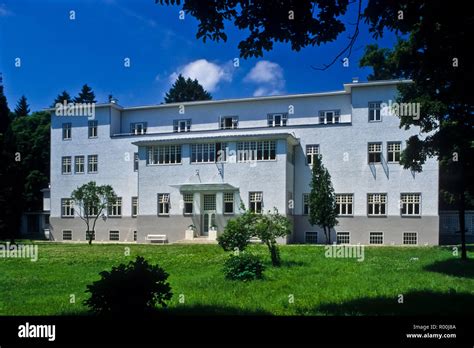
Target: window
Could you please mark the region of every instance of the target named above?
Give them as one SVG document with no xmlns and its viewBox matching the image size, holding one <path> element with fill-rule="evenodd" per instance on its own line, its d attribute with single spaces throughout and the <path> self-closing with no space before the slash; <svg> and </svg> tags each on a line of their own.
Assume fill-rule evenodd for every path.
<svg viewBox="0 0 474 348">
<path fill-rule="evenodd" d="M 305 243 L 308 244 L 317 244 L 318 240 L 317 236 L 317 232 L 305 232 Z"/>
<path fill-rule="evenodd" d="M 387 144 L 387 161 L 393 163 L 398 163 L 400 160 L 401 147 L 401 143 L 399 142 L 392 142 Z"/>
<path fill-rule="evenodd" d="M 158 194 L 158 215 L 169 215 L 170 203 L 169 194 L 167 193 L 163 193 L 165 194 Z"/>
<path fill-rule="evenodd" d="M 276 145 L 275 141 L 248 141 L 246 142 L 238 142 L 238 162 L 243 162 L 255 160 L 276 160 Z"/>
<path fill-rule="evenodd" d="M 368 162 L 371 163 L 381 163 L 382 148 L 382 144 L 380 143 L 369 143 L 368 146 Z"/>
<path fill-rule="evenodd" d="M 88 121 L 88 137 L 91 138 L 95 138 L 98 136 L 97 133 L 98 121 L 94 120 L 92 121 Z"/>
<path fill-rule="evenodd" d="M 72 160 L 70 156 L 66 157 L 62 157 L 62 174 L 71 174 L 72 167 L 71 162 Z"/>
<path fill-rule="evenodd" d="M 350 232 L 337 232 L 336 236 L 337 240 L 337 244 L 350 244 Z"/>
<path fill-rule="evenodd" d="M 368 104 L 369 118 L 369 122 L 380 121 L 381 121 L 381 102 L 369 102 Z"/>
<path fill-rule="evenodd" d="M 75 159 L 75 173 L 77 174 L 81 174 L 85 172 L 85 160 L 84 156 L 76 156 Z"/>
<path fill-rule="evenodd" d="M 338 211 L 338 215 L 342 216 L 347 215 L 353 215 L 353 194 L 336 194 L 336 203 Z"/>
<path fill-rule="evenodd" d="M 220 129 L 237 129 L 238 127 L 238 116 L 226 116 L 220 118 Z"/>
<path fill-rule="evenodd" d="M 62 233 L 62 239 L 65 240 L 72 240 L 72 230 L 63 230 Z"/>
<path fill-rule="evenodd" d="M 315 157 L 319 155 L 319 145 L 314 145 L 314 144 L 312 145 L 306 145 L 306 155 L 307 163 L 308 165 L 312 165 L 315 161 Z"/>
<path fill-rule="evenodd" d="M 370 232 L 369 239 L 369 244 L 383 244 L 383 232 Z"/>
<path fill-rule="evenodd" d="M 269 114 L 267 117 L 267 122 L 269 127 L 279 127 L 286 126 L 287 124 L 288 115 L 279 113 L 280 114 Z"/>
<path fill-rule="evenodd" d="M 262 212 L 263 198 L 263 193 L 261 192 L 250 192 L 249 195 L 249 208 L 252 212 L 256 213 L 260 213 Z"/>
<path fill-rule="evenodd" d="M 193 194 L 191 193 L 184 193 L 183 195 L 184 209 L 183 213 L 186 215 L 189 215 L 193 213 Z"/>
<path fill-rule="evenodd" d="M 204 144 L 191 144 L 191 163 L 205 163 L 226 162 L 226 155 L 227 143 L 208 143 Z"/>
<path fill-rule="evenodd" d="M 147 134 L 147 123 L 145 122 L 141 122 L 137 123 L 131 123 L 130 128 L 130 133 L 133 135 Z"/>
<path fill-rule="evenodd" d="M 132 197 L 132 209 L 131 213 L 132 217 L 137 217 L 138 213 L 138 197 Z"/>
<path fill-rule="evenodd" d="M 88 158 L 88 173 L 97 173 L 98 171 L 98 155 L 89 155 Z"/>
<path fill-rule="evenodd" d="M 121 197 L 117 197 L 114 203 L 110 204 L 108 204 L 108 216 L 111 217 L 121 217 L 122 213 L 122 199 Z"/>
<path fill-rule="evenodd" d="M 234 193 L 232 192 L 224 192 L 224 214 L 233 214 L 234 212 Z"/>
<path fill-rule="evenodd" d="M 133 240 L 136 241 L 137 241 L 137 231 L 134 231 L 133 234 Z"/>
<path fill-rule="evenodd" d="M 118 241 L 121 239 L 119 238 L 120 234 L 119 231 L 109 231 L 109 240 L 112 241 Z"/>
<path fill-rule="evenodd" d="M 134 155 L 134 171 L 138 171 L 139 165 L 139 157 L 138 152 L 135 152 Z"/>
<path fill-rule="evenodd" d="M 402 215 L 405 216 L 419 216 L 420 214 L 421 195 L 418 193 L 404 193 L 402 194 L 401 195 L 401 205 Z"/>
<path fill-rule="evenodd" d="M 92 236 L 92 238 L 90 239 L 95 240 L 95 231 L 86 231 L 86 240 L 89 240 L 89 237 Z"/>
<path fill-rule="evenodd" d="M 325 111 L 320 111 L 319 114 L 319 123 L 322 124 L 335 124 L 340 122 L 340 110 L 329 110 Z"/>
<path fill-rule="evenodd" d="M 309 193 L 305 193 L 307 194 L 303 194 L 303 215 L 309 215 L 310 208 L 309 207 Z"/>
<path fill-rule="evenodd" d="M 147 156 L 147 164 L 155 165 L 156 164 L 177 164 L 181 163 L 181 145 L 165 145 L 161 146 L 154 146 L 148 147 Z"/>
<path fill-rule="evenodd" d="M 64 217 L 74 217 L 74 204 L 72 199 L 71 199 L 66 198 L 61 200 L 61 216 Z"/>
<path fill-rule="evenodd" d="M 190 132 L 191 128 L 191 119 L 183 119 L 181 120 L 174 120 L 173 123 L 173 132 Z"/>
<path fill-rule="evenodd" d="M 416 245 L 417 243 L 417 233 L 415 232 L 404 232 L 403 235 L 403 244 L 408 245 Z"/>
<path fill-rule="evenodd" d="M 71 123 L 63 123 L 62 126 L 62 139 L 65 140 L 71 140 L 72 138 L 72 132 Z"/>
<path fill-rule="evenodd" d="M 385 194 L 368 194 L 368 216 L 386 215 L 386 211 L 387 195 Z"/>
<path fill-rule="evenodd" d="M 95 206 L 88 206 L 86 209 L 87 215 L 90 216 L 97 216 L 98 214 L 98 208 Z"/>
</svg>

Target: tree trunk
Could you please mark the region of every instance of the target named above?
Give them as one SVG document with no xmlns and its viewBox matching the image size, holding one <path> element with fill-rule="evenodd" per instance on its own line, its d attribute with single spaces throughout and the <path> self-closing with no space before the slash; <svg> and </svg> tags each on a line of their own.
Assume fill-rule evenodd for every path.
<svg viewBox="0 0 474 348">
<path fill-rule="evenodd" d="M 275 267 L 279 267 L 281 264 L 281 262 L 276 244 L 270 243 L 266 245 L 268 246 L 270 252 L 272 264 Z"/>
</svg>

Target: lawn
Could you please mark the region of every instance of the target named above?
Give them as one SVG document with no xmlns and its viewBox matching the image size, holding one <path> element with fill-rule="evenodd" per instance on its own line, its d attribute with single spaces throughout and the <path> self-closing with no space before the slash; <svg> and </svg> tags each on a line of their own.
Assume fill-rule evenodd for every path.
<svg viewBox="0 0 474 348">
<path fill-rule="evenodd" d="M 177 314 L 332 315 L 464 314 L 470 314 L 474 304 L 474 262 L 461 263 L 448 247 L 366 247 L 365 260 L 359 263 L 356 259 L 325 258 L 324 246 L 302 245 L 289 245 L 280 247 L 283 264 L 280 268 L 272 268 L 266 247 L 259 245 L 251 245 L 250 250 L 264 257 L 266 266 L 265 279 L 248 282 L 229 281 L 224 279 L 221 267 L 227 255 L 218 245 L 170 245 L 80 244 L 39 243 L 39 260 L 33 263 L 28 259 L 0 258 L 0 315 L 46 315 L 87 314 L 87 308 L 81 303 L 89 295 L 85 293 L 86 285 L 98 279 L 100 271 L 109 269 L 114 265 L 134 259 L 136 255 L 141 255 L 151 262 L 160 264 L 168 273 L 173 295 L 168 311 Z M 125 247 L 130 248 L 130 256 L 125 255 Z M 75 296 L 75 303 L 70 303 L 71 294 Z M 403 295 L 403 303 L 399 303 L 399 295 Z M 471 251 L 468 256 L 474 257 Z"/>
</svg>

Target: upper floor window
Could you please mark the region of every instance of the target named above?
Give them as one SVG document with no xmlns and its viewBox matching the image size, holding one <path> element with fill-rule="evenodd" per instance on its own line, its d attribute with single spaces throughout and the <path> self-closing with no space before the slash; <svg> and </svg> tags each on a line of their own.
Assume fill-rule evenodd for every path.
<svg viewBox="0 0 474 348">
<path fill-rule="evenodd" d="M 232 192 L 224 192 L 223 198 L 224 200 L 224 214 L 233 214 L 234 212 L 234 193 Z"/>
<path fill-rule="evenodd" d="M 62 157 L 62 174 L 71 174 L 72 170 L 71 166 L 72 166 L 71 160 L 72 162 L 72 160 L 70 156 L 66 156 L 68 157 Z"/>
<path fill-rule="evenodd" d="M 191 129 L 191 119 L 183 119 L 181 120 L 174 120 L 173 123 L 173 132 L 189 132 Z"/>
<path fill-rule="evenodd" d="M 401 195 L 401 212 L 403 216 L 420 216 L 421 194 L 419 193 L 404 193 L 402 194 Z"/>
<path fill-rule="evenodd" d="M 62 126 L 62 139 L 64 140 L 68 140 L 72 139 L 72 128 L 71 123 L 63 123 Z"/>
<path fill-rule="evenodd" d="M 397 163 L 400 161 L 401 147 L 401 142 L 391 142 L 387 144 L 387 161 L 393 163 Z"/>
<path fill-rule="evenodd" d="M 319 123 L 322 124 L 335 124 L 340 122 L 340 111 L 338 110 L 327 110 L 323 111 L 319 111 Z"/>
<path fill-rule="evenodd" d="M 276 160 L 276 141 L 247 141 L 245 142 L 238 142 L 238 162 L 244 162 L 254 160 Z"/>
<path fill-rule="evenodd" d="M 134 155 L 134 162 L 133 167 L 134 165 L 134 171 L 138 171 L 139 165 L 139 157 L 138 152 L 135 152 Z"/>
<path fill-rule="evenodd" d="M 319 155 L 320 153 L 319 149 L 319 145 L 315 145 L 313 144 L 311 145 L 306 145 L 306 154 L 307 164 L 312 165 L 313 165 L 315 161 L 315 157 Z"/>
<path fill-rule="evenodd" d="M 255 213 L 262 213 L 263 199 L 263 192 L 250 192 L 249 195 L 249 210 Z"/>
<path fill-rule="evenodd" d="M 203 163 L 226 162 L 226 153 L 227 143 L 208 143 L 204 144 L 191 144 L 191 163 Z"/>
<path fill-rule="evenodd" d="M 158 215 L 169 215 L 170 203 L 170 198 L 168 193 L 164 193 L 162 194 L 158 194 Z"/>
<path fill-rule="evenodd" d="M 344 216 L 345 215 L 352 215 L 353 213 L 353 194 L 336 194 L 336 202 L 338 213 L 338 215 Z"/>
<path fill-rule="evenodd" d="M 93 121 L 88 121 L 88 137 L 91 138 L 96 138 L 98 133 L 97 131 L 98 129 L 98 121 L 96 120 L 91 120 Z"/>
<path fill-rule="evenodd" d="M 220 117 L 220 129 L 237 129 L 238 127 L 238 116 L 222 116 L 224 117 Z"/>
<path fill-rule="evenodd" d="M 387 196 L 384 192 L 383 194 L 368 194 L 368 216 L 386 215 Z"/>
<path fill-rule="evenodd" d="M 267 122 L 269 127 L 277 127 L 286 126 L 287 124 L 288 115 L 285 113 L 279 113 L 275 114 L 269 114 L 267 117 Z"/>
<path fill-rule="evenodd" d="M 75 173 L 77 174 L 81 174 L 85 172 L 85 160 L 84 156 L 76 156 L 75 159 Z"/>
<path fill-rule="evenodd" d="M 382 144 L 380 143 L 369 143 L 368 146 L 368 162 L 371 163 L 381 163 L 382 151 Z"/>
<path fill-rule="evenodd" d="M 111 217 L 120 217 L 122 214 L 122 199 L 121 197 L 117 197 L 113 203 L 108 205 L 108 216 Z"/>
<path fill-rule="evenodd" d="M 74 217 L 74 203 L 72 199 L 66 198 L 65 199 L 61 199 L 61 216 L 64 217 Z"/>
<path fill-rule="evenodd" d="M 131 123 L 130 127 L 130 131 L 132 135 L 136 135 L 145 134 L 147 133 L 147 123 L 145 122 L 140 122 L 136 123 Z"/>
<path fill-rule="evenodd" d="M 88 173 L 97 173 L 98 171 L 98 155 L 89 155 L 88 158 Z"/>
<path fill-rule="evenodd" d="M 310 202 L 310 195 L 309 193 L 305 193 L 304 195 L 303 193 L 303 215 L 309 215 L 310 209 L 309 200 Z"/>
<path fill-rule="evenodd" d="M 148 147 L 147 156 L 147 164 L 177 164 L 181 163 L 181 145 L 164 145 L 160 146 L 152 146 Z"/>
<path fill-rule="evenodd" d="M 381 102 L 369 102 L 368 104 L 369 118 L 369 122 L 381 121 Z"/>
</svg>

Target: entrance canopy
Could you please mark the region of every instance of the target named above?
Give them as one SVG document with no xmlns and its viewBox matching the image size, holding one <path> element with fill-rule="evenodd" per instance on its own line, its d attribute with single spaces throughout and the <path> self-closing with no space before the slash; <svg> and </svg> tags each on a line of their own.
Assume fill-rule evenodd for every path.
<svg viewBox="0 0 474 348">
<path fill-rule="evenodd" d="M 201 192 L 205 191 L 210 192 L 235 191 L 240 189 L 236 187 L 227 183 L 185 183 L 187 184 L 170 185 L 170 186 L 179 188 L 180 192 L 192 193 L 195 192 Z"/>
</svg>

